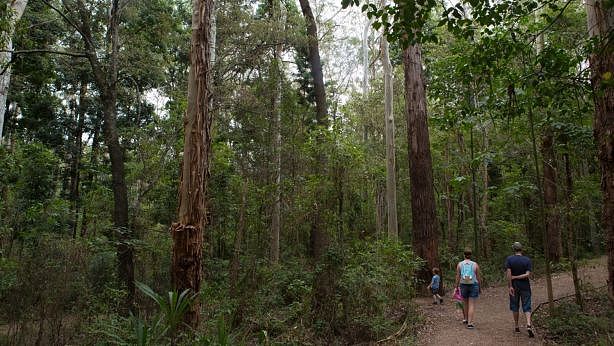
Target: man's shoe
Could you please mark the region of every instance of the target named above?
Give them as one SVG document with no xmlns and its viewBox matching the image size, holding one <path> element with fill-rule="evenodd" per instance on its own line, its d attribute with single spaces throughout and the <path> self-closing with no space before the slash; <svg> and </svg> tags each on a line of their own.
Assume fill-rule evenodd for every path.
<svg viewBox="0 0 614 346">
<path fill-rule="evenodd" d="M 463 320 L 462 322 L 463 324 L 467 324 L 469 322 L 467 320 Z"/>
<path fill-rule="evenodd" d="M 532 330 L 531 326 L 527 326 L 528 337 L 529 336 L 531 338 L 535 337 L 535 336 Z"/>
<path fill-rule="evenodd" d="M 439 300 L 440 305 L 441 304 L 443 304 L 443 300 L 441 297 Z"/>
<path fill-rule="evenodd" d="M 472 324 L 468 324 L 467 327 L 469 329 L 473 329 L 476 327 Z"/>
<path fill-rule="evenodd" d="M 520 328 L 519 327 L 515 327 L 515 331 L 514 329 L 515 333 L 520 333 Z"/>
</svg>

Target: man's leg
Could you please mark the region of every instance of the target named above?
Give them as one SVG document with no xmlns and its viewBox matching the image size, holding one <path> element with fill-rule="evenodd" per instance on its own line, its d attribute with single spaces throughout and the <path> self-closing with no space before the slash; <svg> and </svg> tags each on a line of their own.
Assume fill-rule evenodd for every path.
<svg viewBox="0 0 614 346">
<path fill-rule="evenodd" d="M 519 324 L 519 312 L 520 296 L 518 291 L 515 291 L 515 295 L 509 297 L 510 307 L 511 312 L 512 310 L 514 321 L 515 329 L 514 329 L 516 333 L 520 333 Z"/>
<path fill-rule="evenodd" d="M 525 313 L 527 330 L 529 337 L 534 337 L 534 334 L 532 330 L 531 315 L 532 310 L 531 307 L 531 293 L 530 288 L 529 290 L 521 292 L 521 295 L 523 311 Z"/>
</svg>

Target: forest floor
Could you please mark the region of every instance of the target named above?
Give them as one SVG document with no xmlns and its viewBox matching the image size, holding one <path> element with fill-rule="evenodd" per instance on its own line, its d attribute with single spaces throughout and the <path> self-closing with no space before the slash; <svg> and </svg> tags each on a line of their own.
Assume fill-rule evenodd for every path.
<svg viewBox="0 0 614 346">
<path fill-rule="evenodd" d="M 520 324 L 521 334 L 515 333 L 512 314 L 509 309 L 509 301 L 506 283 L 484 289 L 476 302 L 475 329 L 469 331 L 462 322 L 462 313 L 451 300 L 451 294 L 446 294 L 443 305 L 432 305 L 432 297 L 421 297 L 414 300 L 424 314 L 425 322 L 423 327 L 418 330 L 417 345 L 541 345 L 547 342 L 543 339 L 543 333 L 538 326 L 533 326 L 536 338 L 529 338 L 525 329 L 526 320 L 521 312 Z M 606 284 L 607 272 L 607 257 L 602 257 L 587 262 L 579 268 L 579 276 L 583 283 L 589 283 L 595 287 L 600 287 Z M 570 272 L 557 273 L 552 277 L 553 293 L 555 299 L 573 294 L 574 288 Z M 547 302 L 546 282 L 545 277 L 539 277 L 531 282 L 532 288 L 532 306 L 534 310 L 540 303 Z"/>
</svg>

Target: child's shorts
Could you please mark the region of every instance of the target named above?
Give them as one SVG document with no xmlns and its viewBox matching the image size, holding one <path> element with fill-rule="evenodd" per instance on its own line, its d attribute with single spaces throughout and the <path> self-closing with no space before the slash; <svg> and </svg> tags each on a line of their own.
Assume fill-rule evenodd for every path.
<svg viewBox="0 0 614 346">
<path fill-rule="evenodd" d="M 439 293 L 439 287 L 437 288 L 431 288 L 431 291 L 433 295 L 435 295 Z"/>
</svg>

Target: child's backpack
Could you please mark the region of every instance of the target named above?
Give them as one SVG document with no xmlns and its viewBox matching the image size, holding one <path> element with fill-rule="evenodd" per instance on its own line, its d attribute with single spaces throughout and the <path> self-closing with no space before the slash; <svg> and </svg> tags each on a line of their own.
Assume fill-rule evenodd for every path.
<svg viewBox="0 0 614 346">
<path fill-rule="evenodd" d="M 461 263 L 460 274 L 460 283 L 463 284 L 474 284 L 475 280 L 474 279 L 475 275 L 473 262 L 469 261 L 464 261 Z"/>
</svg>

